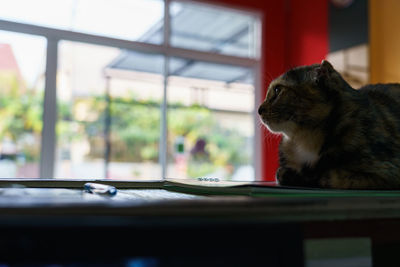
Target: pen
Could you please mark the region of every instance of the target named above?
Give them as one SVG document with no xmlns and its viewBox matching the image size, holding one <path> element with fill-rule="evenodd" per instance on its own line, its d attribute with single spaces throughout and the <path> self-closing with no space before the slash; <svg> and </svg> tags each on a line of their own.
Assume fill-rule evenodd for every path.
<svg viewBox="0 0 400 267">
<path fill-rule="evenodd" d="M 106 185 L 102 184 L 94 183 L 85 183 L 84 186 L 84 190 L 89 193 L 99 194 L 104 195 L 112 196 L 116 195 L 117 191 L 117 189 L 113 186 Z"/>
</svg>

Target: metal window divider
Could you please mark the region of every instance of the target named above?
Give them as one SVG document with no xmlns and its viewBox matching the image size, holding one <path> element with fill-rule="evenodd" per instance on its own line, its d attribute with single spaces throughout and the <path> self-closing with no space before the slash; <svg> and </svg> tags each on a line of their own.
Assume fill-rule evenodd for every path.
<svg viewBox="0 0 400 267">
<path fill-rule="evenodd" d="M 43 122 L 41 146 L 40 167 L 40 178 L 50 178 L 54 177 L 55 162 L 56 154 L 56 133 L 57 111 L 57 101 L 56 82 L 57 76 L 58 54 L 58 44 L 59 40 L 49 37 L 47 39 L 46 70 L 45 73 L 45 84 L 43 108 Z"/>
</svg>

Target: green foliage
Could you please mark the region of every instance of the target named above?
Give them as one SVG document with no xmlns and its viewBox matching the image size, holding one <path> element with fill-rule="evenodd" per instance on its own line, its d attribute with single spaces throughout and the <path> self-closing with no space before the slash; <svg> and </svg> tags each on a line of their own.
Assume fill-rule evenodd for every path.
<svg viewBox="0 0 400 267">
<path fill-rule="evenodd" d="M 121 142 L 125 145 L 126 149 L 125 154 L 118 157 L 114 154 L 119 151 L 112 147 L 112 159 L 124 161 L 126 160 L 131 161 L 151 161 L 156 162 L 158 159 L 158 147 L 160 132 L 160 109 L 159 105 L 149 102 L 133 102 L 119 101 L 119 99 L 114 99 L 111 105 L 111 121 L 112 129 L 111 134 L 112 142 L 116 143 Z"/>
<path fill-rule="evenodd" d="M 195 105 L 189 107 L 174 103 L 168 105 L 168 148 L 174 148 L 174 143 L 178 137 L 184 137 L 185 150 L 188 160 L 187 172 L 189 176 L 196 177 L 211 173 L 222 167 L 244 164 L 248 162 L 248 156 L 242 152 L 246 144 L 246 138 L 236 130 L 223 128 L 217 121 L 214 114 L 208 109 Z M 120 97 L 113 98 L 110 103 L 111 125 L 110 133 L 111 143 L 111 160 L 125 162 L 140 162 L 145 161 L 158 162 L 161 120 L 160 107 L 161 103 L 156 101 L 137 101 L 134 96 L 124 98 Z M 28 160 L 39 161 L 39 148 L 42 125 L 42 119 L 43 93 L 27 89 L 15 75 L 0 73 L 0 140 L 7 138 L 18 144 L 27 134 L 35 137 L 37 147 L 27 146 L 22 148 Z M 57 101 L 59 119 L 56 128 L 58 140 L 63 146 L 68 148 L 71 142 L 88 139 L 90 148 L 89 157 L 98 158 L 104 158 L 105 123 L 107 116 L 107 102 L 104 96 L 76 99 L 72 102 Z M 203 151 L 195 151 L 196 144 L 200 139 L 204 144 Z M 174 159 L 175 153 L 174 149 L 168 149 L 168 158 L 171 163 Z"/>
<path fill-rule="evenodd" d="M 194 106 L 192 107 L 181 107 L 169 110 L 168 116 L 169 136 L 170 148 L 172 142 L 178 136 L 184 136 L 186 145 L 189 149 L 188 175 L 191 177 L 199 177 L 213 172 L 222 167 L 230 166 L 234 166 L 247 163 L 249 159 L 247 155 L 242 151 L 245 146 L 246 138 L 236 130 L 222 128 L 210 110 L 203 107 Z M 205 143 L 205 154 L 196 154 L 192 149 L 201 138 Z M 174 158 L 170 153 L 169 158 Z"/>
<path fill-rule="evenodd" d="M 192 160 L 188 162 L 187 175 L 189 175 L 187 176 L 196 178 L 197 177 L 201 177 L 209 174 L 215 171 L 216 170 L 216 166 L 211 162 L 200 162 Z"/>
<path fill-rule="evenodd" d="M 196 177 L 210 173 L 221 167 L 244 164 L 248 162 L 248 156 L 242 152 L 246 139 L 237 130 L 226 129 L 219 125 L 211 111 L 203 107 L 195 106 L 187 107 L 177 104 L 170 104 L 168 110 L 168 147 L 173 149 L 175 140 L 179 136 L 183 136 L 185 140 L 186 151 L 188 158 L 188 176 Z M 160 103 L 153 101 L 138 101 L 133 99 L 113 98 L 110 103 L 111 125 L 111 160 L 125 162 L 140 162 L 145 161 L 158 162 L 158 157 L 161 121 L 160 116 Z M 92 141 L 96 135 L 104 132 L 104 125 L 106 118 L 105 98 L 92 98 L 91 110 L 101 107 L 97 112 L 97 119 L 90 122 L 84 122 L 85 133 Z M 206 143 L 204 155 L 199 156 L 191 150 L 200 138 Z M 102 157 L 104 152 L 100 150 L 91 149 L 91 157 Z M 175 151 L 168 149 L 168 158 L 171 163 L 174 159 Z M 95 147 L 97 142 L 91 141 L 91 147 Z"/>
<path fill-rule="evenodd" d="M 20 148 L 28 161 L 37 161 L 39 158 L 39 141 L 43 124 L 42 121 L 42 105 L 43 94 L 26 88 L 22 81 L 14 74 L 5 72 L 1 72 L 0 77 L 0 140 L 9 139 Z M 27 146 L 23 145 L 24 137 L 31 134 L 36 141 L 36 146 Z"/>
</svg>

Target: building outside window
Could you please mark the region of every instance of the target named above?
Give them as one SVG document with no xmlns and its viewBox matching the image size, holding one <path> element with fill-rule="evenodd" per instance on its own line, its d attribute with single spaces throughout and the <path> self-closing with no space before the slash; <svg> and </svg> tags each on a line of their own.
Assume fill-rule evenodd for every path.
<svg viewBox="0 0 400 267">
<path fill-rule="evenodd" d="M 255 109 L 259 94 L 260 20 L 257 14 L 240 12 L 223 7 L 179 1 L 141 0 L 96 1 L 96 9 L 93 2 L 86 0 L 55 1 L 1 0 L 0 21 L 0 101 L 0 178 L 74 178 L 147 179 L 213 177 L 236 180 L 253 180 L 261 174 L 259 164 L 255 158 L 260 154 L 257 119 Z"/>
</svg>

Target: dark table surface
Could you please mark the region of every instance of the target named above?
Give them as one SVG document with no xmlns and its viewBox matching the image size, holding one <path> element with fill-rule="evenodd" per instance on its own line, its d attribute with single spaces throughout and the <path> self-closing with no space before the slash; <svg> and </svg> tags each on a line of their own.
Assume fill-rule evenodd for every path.
<svg viewBox="0 0 400 267">
<path fill-rule="evenodd" d="M 119 191 L 113 197 L 85 192 L 82 186 L 83 180 L 72 184 L 59 182 L 49 184 L 45 181 L 28 181 L 17 183 L 11 183 L 0 188 L 0 262 L 17 262 L 22 258 L 34 261 L 54 262 L 57 258 L 65 262 L 99 259 L 104 263 L 120 259 L 131 257 L 155 257 L 164 259 L 160 266 L 190 266 L 258 266 L 260 261 L 269 259 L 269 266 L 304 266 L 304 240 L 327 238 L 366 238 L 371 241 L 374 266 L 397 266 L 388 264 L 387 259 L 396 258 L 400 242 L 400 191 L 355 191 L 315 190 L 296 188 L 265 187 L 240 184 L 227 188 L 213 186 L 207 188 L 170 183 L 132 183 L 99 181 L 105 184 L 114 184 Z M 198 265 L 192 263 L 195 257 Z M 182 261 L 181 265 L 177 263 L 177 259 Z"/>
</svg>

